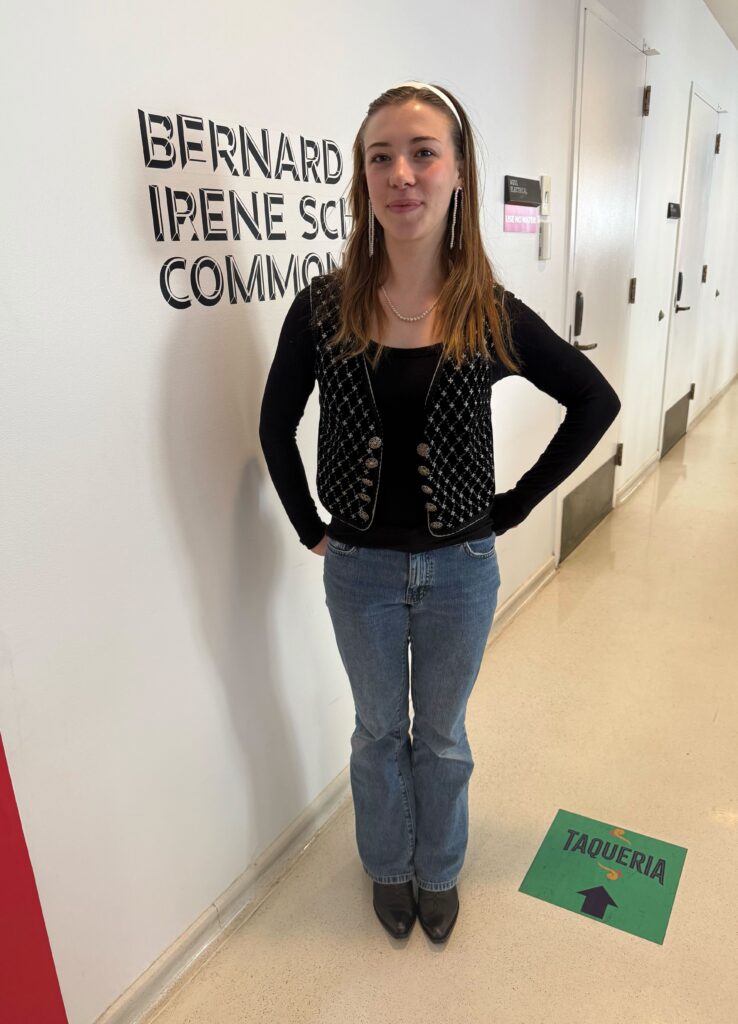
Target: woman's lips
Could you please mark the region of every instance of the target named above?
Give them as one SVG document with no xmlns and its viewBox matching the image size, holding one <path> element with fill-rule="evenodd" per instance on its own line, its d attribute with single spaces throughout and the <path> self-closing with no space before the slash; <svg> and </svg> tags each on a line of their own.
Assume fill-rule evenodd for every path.
<svg viewBox="0 0 738 1024">
<path fill-rule="evenodd" d="M 422 204 L 418 201 L 399 204 L 390 205 L 389 209 L 397 213 L 406 213 L 418 208 Z"/>
</svg>

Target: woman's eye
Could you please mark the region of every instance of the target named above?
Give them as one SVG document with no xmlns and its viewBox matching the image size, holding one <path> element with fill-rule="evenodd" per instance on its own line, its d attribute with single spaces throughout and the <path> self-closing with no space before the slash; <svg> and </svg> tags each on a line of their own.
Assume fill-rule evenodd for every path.
<svg viewBox="0 0 738 1024">
<path fill-rule="evenodd" d="M 375 162 L 385 156 L 387 154 L 378 154 L 372 158 L 371 162 Z M 423 148 L 425 149 L 418 150 L 417 153 L 427 153 L 432 156 L 434 155 L 433 151 Z"/>
</svg>

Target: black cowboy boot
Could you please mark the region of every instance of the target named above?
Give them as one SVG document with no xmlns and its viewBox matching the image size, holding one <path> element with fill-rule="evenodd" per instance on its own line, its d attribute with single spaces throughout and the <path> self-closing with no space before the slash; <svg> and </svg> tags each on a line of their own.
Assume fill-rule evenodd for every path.
<svg viewBox="0 0 738 1024">
<path fill-rule="evenodd" d="M 459 904 L 457 887 L 455 884 L 451 889 L 440 891 L 425 890 L 419 887 L 418 896 L 417 913 L 423 928 L 431 940 L 435 942 L 443 942 L 449 937 L 457 918 L 459 910 Z"/>
<path fill-rule="evenodd" d="M 373 906 L 378 917 L 383 926 L 396 938 L 403 938 L 409 935 L 416 918 L 416 905 L 413 888 L 413 882 L 411 878 L 406 882 L 398 884 L 386 884 L 373 882 Z"/>
</svg>

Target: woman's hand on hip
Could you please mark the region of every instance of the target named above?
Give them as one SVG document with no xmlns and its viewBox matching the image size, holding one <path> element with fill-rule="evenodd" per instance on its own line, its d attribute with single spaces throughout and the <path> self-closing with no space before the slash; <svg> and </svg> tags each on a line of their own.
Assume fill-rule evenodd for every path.
<svg viewBox="0 0 738 1024">
<path fill-rule="evenodd" d="M 325 551 L 326 551 L 328 535 L 326 533 L 319 543 L 314 547 L 309 550 L 319 555 L 325 556 Z"/>
</svg>

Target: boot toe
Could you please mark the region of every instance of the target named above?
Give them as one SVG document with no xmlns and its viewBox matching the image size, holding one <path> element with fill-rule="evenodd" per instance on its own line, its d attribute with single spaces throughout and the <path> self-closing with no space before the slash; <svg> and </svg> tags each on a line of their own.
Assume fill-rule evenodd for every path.
<svg viewBox="0 0 738 1024">
<path fill-rule="evenodd" d="M 409 935 L 416 918 L 416 907 L 412 879 L 407 882 L 399 884 L 386 884 L 374 882 L 373 906 L 376 914 L 382 924 L 393 937 L 402 938 Z"/>
<path fill-rule="evenodd" d="M 447 940 L 456 922 L 459 911 L 459 904 L 457 886 L 441 891 L 435 891 L 419 889 L 417 913 L 423 928 L 431 940 L 435 942 L 442 942 Z"/>
</svg>

